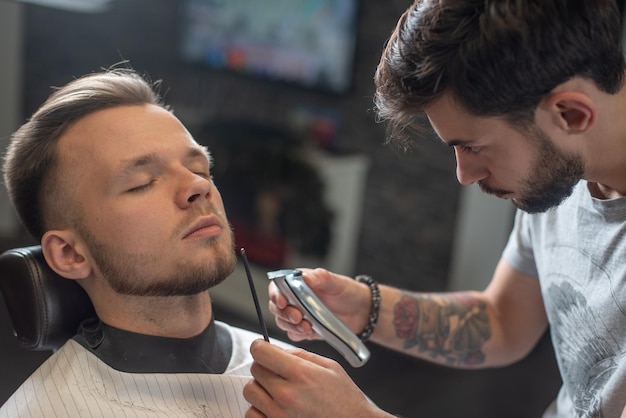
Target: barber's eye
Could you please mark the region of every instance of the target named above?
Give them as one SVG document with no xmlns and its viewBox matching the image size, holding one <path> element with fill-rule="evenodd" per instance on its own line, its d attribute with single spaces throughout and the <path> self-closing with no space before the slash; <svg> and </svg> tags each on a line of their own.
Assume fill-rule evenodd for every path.
<svg viewBox="0 0 626 418">
<path fill-rule="evenodd" d="M 471 153 L 477 153 L 480 151 L 481 147 L 475 146 L 459 145 L 457 146 L 462 152 Z"/>
</svg>

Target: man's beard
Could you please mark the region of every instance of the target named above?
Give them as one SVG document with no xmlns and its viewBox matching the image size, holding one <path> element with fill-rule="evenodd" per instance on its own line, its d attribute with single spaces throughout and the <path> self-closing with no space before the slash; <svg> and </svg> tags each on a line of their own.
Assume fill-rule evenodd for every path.
<svg viewBox="0 0 626 418">
<path fill-rule="evenodd" d="M 522 187 L 517 198 L 512 202 L 520 209 L 529 213 L 541 213 L 559 205 L 571 194 L 576 184 L 584 177 L 584 163 L 581 157 L 577 155 L 567 155 L 555 147 L 545 133 L 538 129 L 533 129 L 530 133 L 530 139 L 535 142 L 538 157 L 532 168 L 530 176 L 522 182 Z M 492 188 L 485 184 L 479 182 L 480 188 L 486 193 L 497 195 L 511 194 L 511 191 Z"/>
<path fill-rule="evenodd" d="M 101 241 L 85 230 L 85 227 L 81 232 L 100 271 L 114 291 L 120 294 L 135 296 L 181 296 L 194 295 L 207 290 L 223 281 L 233 272 L 236 262 L 236 258 L 233 246 L 227 246 L 220 242 L 218 238 L 211 238 L 206 240 L 206 247 L 212 249 L 212 257 L 201 265 L 193 265 L 183 260 L 178 261 L 169 271 L 159 272 L 152 277 L 146 276 L 144 271 L 154 265 L 156 261 L 153 256 L 147 253 L 136 253 L 130 254 Z"/>
</svg>

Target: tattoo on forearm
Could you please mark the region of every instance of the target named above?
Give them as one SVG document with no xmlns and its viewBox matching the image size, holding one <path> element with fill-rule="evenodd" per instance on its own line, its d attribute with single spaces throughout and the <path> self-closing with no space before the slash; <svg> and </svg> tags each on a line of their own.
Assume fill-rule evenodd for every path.
<svg viewBox="0 0 626 418">
<path fill-rule="evenodd" d="M 441 360 L 450 365 L 477 365 L 486 361 L 482 348 L 491 335 L 490 325 L 485 302 L 463 293 L 451 293 L 444 296 L 434 294 L 424 295 L 414 295 L 405 294 L 394 307 L 394 324 L 397 337 L 405 340 L 403 349 L 417 348 L 419 352 L 427 354 L 434 359 Z"/>
</svg>

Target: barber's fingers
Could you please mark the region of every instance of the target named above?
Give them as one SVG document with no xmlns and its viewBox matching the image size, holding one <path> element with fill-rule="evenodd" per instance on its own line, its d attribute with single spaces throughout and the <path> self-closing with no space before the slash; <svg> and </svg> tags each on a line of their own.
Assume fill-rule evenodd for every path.
<svg viewBox="0 0 626 418">
<path fill-rule="evenodd" d="M 306 340 L 322 340 L 323 338 L 318 334 L 314 331 L 310 323 L 305 320 L 298 324 L 299 325 L 294 325 L 288 322 L 282 321 L 278 316 L 275 320 L 278 327 L 287 333 L 288 338 L 292 341 L 296 342 Z"/>
<path fill-rule="evenodd" d="M 303 317 L 302 313 L 294 306 L 292 305 L 285 305 L 281 307 L 282 304 L 277 303 L 272 299 L 270 299 L 269 306 L 269 311 L 273 314 L 278 318 L 285 322 L 296 325 L 303 321 Z M 282 295 L 276 298 L 285 299 Z"/>
<path fill-rule="evenodd" d="M 265 418 L 271 416 L 276 416 L 276 414 L 272 415 L 272 409 L 273 401 L 269 395 L 261 385 L 259 385 L 257 381 L 253 379 L 244 386 L 243 391 L 243 396 L 252 406 L 245 412 L 245 418 Z"/>
<path fill-rule="evenodd" d="M 311 352 L 303 349 L 290 349 L 285 351 L 292 355 L 293 364 L 302 362 L 294 358 L 297 358 L 304 360 L 312 365 L 320 366 L 325 369 L 331 369 L 344 370 L 336 361 L 331 359 Z"/>
<path fill-rule="evenodd" d="M 304 280 L 320 299 L 330 310 L 336 316 L 355 332 L 363 329 L 365 320 L 369 311 L 370 292 L 368 287 L 346 276 L 336 274 L 322 268 L 312 269 L 303 269 L 302 270 Z M 274 316 L 277 327 L 286 332 L 289 339 L 295 342 L 306 340 L 320 340 L 324 338 L 314 331 L 310 322 L 304 319 L 302 312 L 295 307 L 291 305 L 275 284 L 271 282 L 268 289 L 269 295 L 269 310 Z"/>
<path fill-rule="evenodd" d="M 304 369 L 312 367 L 335 368 L 342 368 L 333 360 L 299 348 L 293 349 L 284 349 L 260 339 L 255 341 L 251 344 L 250 351 L 254 360 L 253 368 L 256 366 L 262 366 L 264 370 L 260 370 L 260 378 L 274 379 L 274 376 L 286 379 L 294 379 L 301 375 L 300 371 Z M 253 377 L 257 378 L 257 374 L 253 373 Z M 264 373 L 267 369 L 271 374 Z M 265 387 L 264 382 L 259 382 Z"/>
<path fill-rule="evenodd" d="M 261 412 L 261 411 L 256 408 L 252 406 L 248 409 L 244 415 L 244 418 L 266 418 L 267 416 Z"/>
<path fill-rule="evenodd" d="M 286 332 L 290 340 L 298 342 L 297 341 L 317 339 L 321 339 L 321 337 L 315 333 L 310 322 L 303 319 L 301 312 L 297 308 L 290 306 L 282 310 L 279 309 L 270 302 L 269 309 L 274 315 L 275 322 L 278 328 Z"/>
<path fill-rule="evenodd" d="M 283 409 L 284 401 L 294 397 L 290 393 L 293 389 L 288 380 L 263 365 L 256 358 L 250 369 L 252 375 L 255 379 L 244 386 L 243 393 L 244 398 L 251 404 L 251 408 L 246 412 L 246 418 L 270 417 L 275 418 L 286 416 Z M 280 356 L 290 356 L 287 352 L 269 344 L 264 347 L 258 347 L 260 344 L 260 340 L 252 343 L 251 352 L 254 352 L 266 365 L 268 356 L 275 357 L 276 362 L 271 366 L 276 366 L 284 360 Z"/>
<path fill-rule="evenodd" d="M 251 372 L 254 378 L 260 381 L 262 387 L 269 387 L 262 383 L 279 378 L 283 379 L 289 366 L 285 366 L 285 362 L 291 364 L 291 359 L 292 355 L 287 350 L 259 339 L 252 342 L 250 348 L 250 352 L 255 362 L 251 365 Z"/>
<path fill-rule="evenodd" d="M 311 289 L 319 296 L 323 299 L 326 297 L 339 295 L 345 291 L 346 284 L 345 280 L 351 281 L 350 277 L 337 274 L 323 268 L 307 269 L 309 268 L 301 268 L 304 280 Z"/>
<path fill-rule="evenodd" d="M 346 372 L 336 361 L 299 349 L 283 349 L 272 345 L 262 340 L 257 340 L 252 343 L 250 351 L 255 360 L 250 369 L 255 380 L 245 388 L 244 396 L 256 410 L 250 411 L 250 418 L 256 418 L 263 415 L 273 418 L 287 418 L 291 417 L 316 418 L 321 416 L 344 417 L 375 417 L 382 416 L 370 403 Z M 258 413 L 262 415 L 252 415 Z"/>
<path fill-rule="evenodd" d="M 274 305 L 277 310 L 279 311 L 286 308 L 288 305 L 288 301 L 284 295 L 280 291 L 274 282 L 270 281 L 268 288 L 268 293 L 270 302 L 270 306 Z"/>
<path fill-rule="evenodd" d="M 288 303 L 286 299 L 280 292 L 273 282 L 269 287 L 269 293 L 270 297 L 269 306 L 269 311 L 274 315 L 276 324 L 278 328 L 286 332 L 289 339 L 296 342 L 306 340 L 318 340 L 323 338 L 314 331 L 310 322 L 304 319 L 301 311 Z"/>
<path fill-rule="evenodd" d="M 340 295 L 346 289 L 346 283 L 351 281 L 347 276 L 337 275 L 325 269 L 319 268 L 313 269 L 301 268 L 299 269 L 303 274 L 303 280 L 320 299 L 325 302 L 326 298 Z M 283 310 L 288 306 L 289 302 L 280 291 L 272 280 L 268 287 L 268 291 L 270 302 L 275 305 L 278 310 Z"/>
</svg>

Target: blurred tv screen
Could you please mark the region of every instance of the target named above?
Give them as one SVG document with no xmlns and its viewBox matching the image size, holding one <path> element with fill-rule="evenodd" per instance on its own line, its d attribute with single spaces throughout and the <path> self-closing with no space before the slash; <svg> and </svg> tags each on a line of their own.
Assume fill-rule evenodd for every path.
<svg viewBox="0 0 626 418">
<path fill-rule="evenodd" d="M 357 32 L 357 0 L 183 0 L 181 44 L 181 54 L 184 61 L 202 64 L 212 68 L 232 71 L 263 79 L 283 81 L 314 89 L 319 89 L 335 93 L 343 93 L 350 89 L 352 78 L 352 70 Z"/>
</svg>

